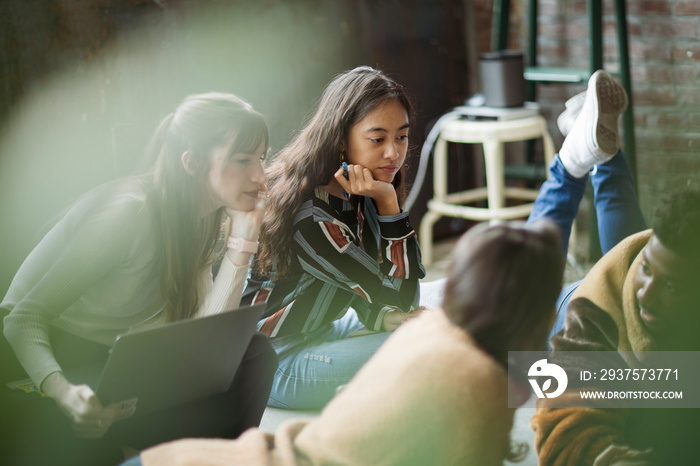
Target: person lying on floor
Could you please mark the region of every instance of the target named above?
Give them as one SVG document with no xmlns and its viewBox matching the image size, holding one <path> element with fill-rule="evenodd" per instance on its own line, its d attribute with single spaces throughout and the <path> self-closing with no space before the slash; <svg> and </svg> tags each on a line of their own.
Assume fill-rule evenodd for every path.
<svg viewBox="0 0 700 466">
<path fill-rule="evenodd" d="M 446 287 L 442 308 L 426 311 L 400 326 L 379 350 L 327 406 L 317 419 L 285 422 L 274 435 L 252 428 L 235 441 L 190 439 L 165 444 L 146 450 L 125 465 L 294 465 L 323 464 L 350 465 L 501 465 L 505 459 L 517 460 L 523 449 L 511 443 L 510 434 L 515 409 L 509 408 L 507 362 L 508 350 L 534 350 L 543 348 L 555 316 L 554 305 L 561 288 L 564 261 L 558 229 L 554 223 L 543 220 L 527 226 L 521 223 L 496 226 L 478 225 L 467 232 L 456 245 Z"/>
<path fill-rule="evenodd" d="M 642 363 L 644 351 L 696 351 L 700 349 L 700 312 L 700 272 L 696 265 L 700 260 L 700 190 L 690 187 L 673 192 L 662 199 L 655 216 L 653 230 L 647 230 L 634 194 L 632 176 L 618 145 L 617 120 L 627 105 L 627 97 L 623 88 L 604 72 L 600 71 L 591 76 L 587 92 L 573 98 L 559 121 L 568 135 L 550 170 L 552 176 L 543 186 L 531 216 L 532 220 L 550 218 L 561 225 L 565 245 L 589 176 L 593 186 L 603 257 L 583 280 L 563 291 L 554 337 L 550 339 L 555 363 L 559 351 L 593 351 L 633 352 L 640 361 L 618 360 L 622 368 Z M 700 422 L 696 409 L 603 409 L 592 407 L 551 408 L 552 403 L 561 403 L 562 397 L 578 395 L 578 388 L 571 387 L 555 401 L 548 399 L 538 400 L 538 410 L 531 420 L 540 465 L 691 464 L 697 455 L 695 435 Z M 569 360 L 567 369 L 574 370 L 574 363 Z"/>
</svg>

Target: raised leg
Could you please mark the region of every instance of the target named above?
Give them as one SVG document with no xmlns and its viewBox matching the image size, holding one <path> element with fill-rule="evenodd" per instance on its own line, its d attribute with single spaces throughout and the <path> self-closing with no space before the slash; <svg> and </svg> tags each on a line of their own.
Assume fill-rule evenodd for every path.
<svg viewBox="0 0 700 466">
<path fill-rule="evenodd" d="M 562 235 L 562 246 L 565 254 L 568 250 L 568 242 L 574 220 L 578 213 L 579 206 L 585 191 L 588 177 L 576 178 L 570 175 L 563 166 L 558 154 L 549 166 L 550 176 L 543 184 L 528 219 L 528 223 L 541 218 L 546 218 L 555 222 L 559 225 Z"/>
<path fill-rule="evenodd" d="M 595 195 L 596 213 L 604 219 L 598 222 L 604 253 L 624 237 L 643 228 L 644 223 L 634 193 L 632 176 L 622 154 L 619 150 L 618 132 L 618 118 L 628 104 L 628 98 L 623 88 L 608 74 L 600 69 L 590 77 L 586 93 L 574 97 L 567 102 L 565 112 L 557 119 L 561 130 L 566 137 L 558 156 L 550 167 L 550 178 L 543 185 L 530 217 L 531 221 L 545 216 L 559 224 L 562 232 L 563 248 L 567 250 L 572 225 L 585 190 L 589 172 L 593 167 L 592 181 Z"/>
<path fill-rule="evenodd" d="M 603 164 L 598 165 L 591 177 L 591 181 L 594 191 L 594 200 L 597 216 L 601 249 L 604 255 L 624 238 L 647 228 L 639 206 L 635 192 L 633 176 L 623 153 L 619 151 L 611 160 Z"/>
</svg>

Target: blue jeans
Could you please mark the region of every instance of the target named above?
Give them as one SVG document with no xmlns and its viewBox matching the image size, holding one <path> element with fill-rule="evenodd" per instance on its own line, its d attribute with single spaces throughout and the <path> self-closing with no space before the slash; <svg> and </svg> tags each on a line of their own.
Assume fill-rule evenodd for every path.
<svg viewBox="0 0 700 466">
<path fill-rule="evenodd" d="M 635 194 L 633 177 L 623 153 L 619 151 L 612 159 L 595 167 L 590 176 L 594 197 L 601 249 L 604 255 L 624 238 L 647 228 Z M 562 235 L 562 246 L 566 254 L 568 247 L 568 242 L 572 226 L 585 191 L 589 176 L 574 178 L 565 169 L 557 155 L 550 166 L 550 178 L 543 184 L 536 200 L 528 222 L 543 218 L 547 218 L 557 223 L 560 227 Z M 557 302 L 557 318 L 550 337 L 563 327 L 566 309 L 572 295 L 580 281 L 564 288 Z"/>
<path fill-rule="evenodd" d="M 298 409 L 317 409 L 325 405 L 335 394 L 338 387 L 347 383 L 365 362 L 370 359 L 391 333 L 371 333 L 367 331 L 354 310 L 350 309 L 344 316 L 329 325 L 307 334 L 298 334 L 274 338 L 270 341 L 279 358 L 279 365 L 274 377 L 272 389 L 268 402 L 269 406 L 281 408 Z M 420 305 L 429 308 L 439 307 L 442 303 L 446 279 L 441 279 L 436 281 L 420 283 Z"/>
<path fill-rule="evenodd" d="M 272 345 L 279 357 L 279 364 L 274 379 L 268 405 L 273 407 L 295 409 L 318 409 L 325 405 L 335 394 L 337 388 L 347 383 L 359 369 L 377 350 L 391 334 L 387 332 L 367 334 L 360 336 L 352 336 L 351 332 L 364 331 L 365 327 L 359 320 L 354 310 L 350 309 L 344 316 L 331 324 L 308 334 L 297 334 L 275 338 L 271 340 Z"/>
<path fill-rule="evenodd" d="M 139 455 L 132 458 L 120 464 L 120 466 L 142 466 L 142 463 Z"/>
</svg>

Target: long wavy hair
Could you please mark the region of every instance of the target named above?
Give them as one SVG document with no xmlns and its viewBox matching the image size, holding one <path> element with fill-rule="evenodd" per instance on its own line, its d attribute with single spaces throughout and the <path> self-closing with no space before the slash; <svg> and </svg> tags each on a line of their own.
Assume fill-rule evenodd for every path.
<svg viewBox="0 0 700 466">
<path fill-rule="evenodd" d="M 202 208 L 209 199 L 208 174 L 214 147 L 232 142 L 227 157 L 237 153 L 254 153 L 261 143 L 268 147 L 268 129 L 264 118 L 245 101 L 231 94 L 213 92 L 189 96 L 170 114 L 161 121 L 147 149 L 147 157 L 154 162 L 140 179 L 146 194 L 146 202 L 153 216 L 158 249 L 157 256 L 161 292 L 165 302 L 164 311 L 169 322 L 192 317 L 201 303 L 200 276 L 216 259 L 215 248 L 222 231 L 230 228 L 222 207 L 211 213 L 203 213 Z M 191 151 L 190 173 L 183 167 L 182 156 L 185 151 Z"/>
<path fill-rule="evenodd" d="M 293 224 L 293 218 L 306 198 L 315 188 L 329 184 L 340 166 L 342 146 L 346 142 L 352 125 L 360 121 L 381 104 L 391 100 L 399 102 L 406 110 L 411 125 L 414 120 L 414 107 L 403 87 L 380 71 L 364 65 L 337 75 L 325 88 L 316 112 L 302 130 L 275 157 L 266 172 L 268 179 L 268 203 L 262 223 L 260 238 L 260 250 L 256 259 L 255 271 L 263 276 L 268 275 L 275 265 L 274 281 L 288 274 L 290 268 Z M 405 165 L 397 173 L 392 183 L 397 193 L 399 204 L 403 204 L 405 193 L 404 181 Z"/>
</svg>

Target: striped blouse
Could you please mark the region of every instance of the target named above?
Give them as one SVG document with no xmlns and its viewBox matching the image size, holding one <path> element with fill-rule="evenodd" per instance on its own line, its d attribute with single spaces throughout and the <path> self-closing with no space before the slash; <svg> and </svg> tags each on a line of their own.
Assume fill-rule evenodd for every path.
<svg viewBox="0 0 700 466">
<path fill-rule="evenodd" d="M 347 201 L 330 195 L 317 187 L 300 208 L 294 218 L 291 270 L 287 276 L 277 281 L 272 281 L 267 277 L 250 276 L 241 304 L 267 302 L 267 309 L 259 330 L 271 337 L 311 332 L 342 317 L 349 307 L 353 307 L 366 328 L 377 331 L 381 330 L 384 314 L 390 310 L 412 311 L 419 305 L 419 279 L 425 276 L 416 235 L 410 224 L 407 211 L 393 216 L 379 216 L 374 202 L 369 198 L 361 197 L 357 208 Z"/>
</svg>

